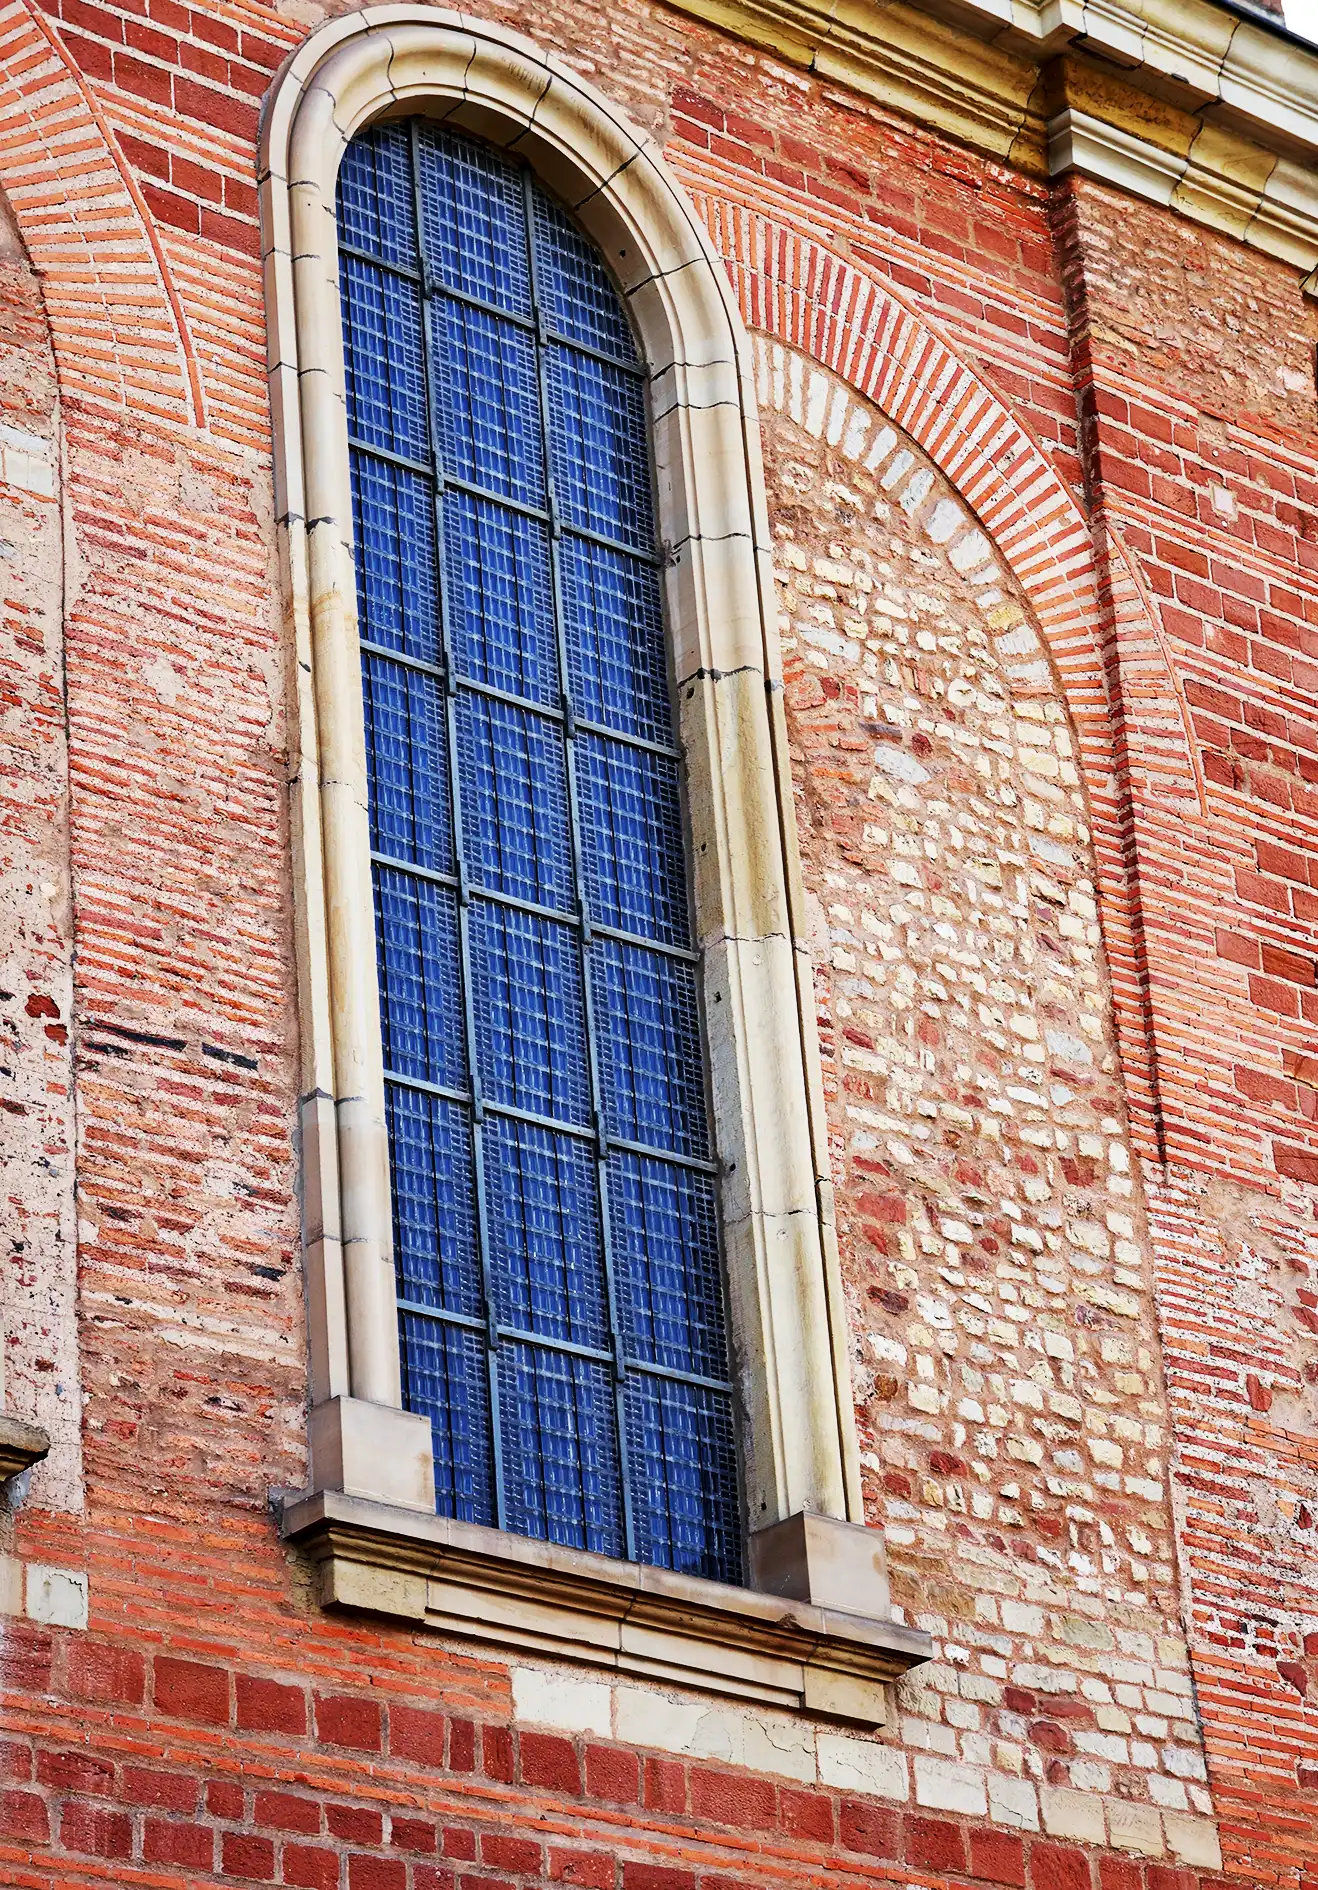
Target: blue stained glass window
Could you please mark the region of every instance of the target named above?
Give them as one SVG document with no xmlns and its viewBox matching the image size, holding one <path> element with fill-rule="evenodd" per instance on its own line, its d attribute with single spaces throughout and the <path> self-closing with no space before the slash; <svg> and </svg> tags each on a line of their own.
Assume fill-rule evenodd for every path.
<svg viewBox="0 0 1318 1890">
<path fill-rule="evenodd" d="M 730 1582 L 742 1578 L 740 1507 L 716 1195 L 673 712 L 663 636 L 643 369 L 622 301 L 593 245 L 525 169 L 474 139 L 419 120 L 376 126 L 349 146 L 340 176 L 341 289 L 400 1337 L 406 1403 L 431 1421 L 441 1513 Z"/>
</svg>

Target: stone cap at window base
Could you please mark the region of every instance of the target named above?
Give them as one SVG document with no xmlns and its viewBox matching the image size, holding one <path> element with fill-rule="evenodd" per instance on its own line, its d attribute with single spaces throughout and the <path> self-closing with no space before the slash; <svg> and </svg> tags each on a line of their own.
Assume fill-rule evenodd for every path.
<svg viewBox="0 0 1318 1890">
<path fill-rule="evenodd" d="M 8 1482 L 46 1457 L 50 1449 L 50 1437 L 43 1428 L 0 1412 L 0 1484 Z"/>
<path fill-rule="evenodd" d="M 887 1722 L 886 1686 L 934 1653 L 929 1634 L 889 1618 L 882 1538 L 873 1532 L 826 1517 L 796 1517 L 774 1526 L 768 1553 L 751 1555 L 793 1592 L 758 1592 L 575 1550 L 327 1488 L 282 1501 L 281 1534 L 318 1564 L 322 1603 L 331 1607 L 400 1618 L 465 1638 L 871 1727 Z"/>
</svg>

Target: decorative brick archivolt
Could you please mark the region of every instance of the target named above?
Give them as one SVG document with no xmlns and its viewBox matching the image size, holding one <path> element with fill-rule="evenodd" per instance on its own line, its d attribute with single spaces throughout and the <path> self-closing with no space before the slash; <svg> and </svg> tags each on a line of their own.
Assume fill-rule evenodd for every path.
<svg viewBox="0 0 1318 1890">
<path fill-rule="evenodd" d="M 1178 799 L 1188 816 L 1203 811 L 1203 792 L 1183 694 L 1157 617 L 1124 547 L 1114 535 L 1097 547 L 1088 519 L 1038 443 L 926 317 L 910 307 L 883 276 L 837 254 L 801 214 L 802 205 L 752 205 L 719 163 L 683 150 L 677 165 L 726 263 L 745 322 L 814 358 L 862 394 L 914 440 L 958 492 L 1025 593 L 1042 635 L 1074 724 L 1092 816 L 1104 923 L 1133 1128 L 1142 1153 L 1161 1155 L 1155 1046 L 1156 1012 L 1148 971 L 1133 804 L 1142 777 L 1156 770 L 1160 794 Z M 1138 719 L 1141 746 L 1134 752 L 1131 732 Z"/>
<path fill-rule="evenodd" d="M 772 577 L 748 346 L 728 280 L 701 224 L 652 143 L 557 59 L 505 29 L 446 12 L 404 6 L 370 8 L 319 30 L 289 64 L 269 104 L 262 149 L 262 190 L 278 496 L 288 561 L 291 632 L 298 653 L 300 747 L 293 786 L 304 1042 L 305 1219 L 315 1393 L 311 1443 L 318 1485 L 422 1509 L 429 1503 L 427 1423 L 401 1411 L 355 609 L 334 202 L 336 172 L 348 139 L 385 110 L 421 109 L 494 139 L 527 159 L 598 241 L 626 293 L 649 365 L 661 535 L 671 550 L 665 582 L 693 822 L 697 926 L 705 968 L 715 1106 L 724 1174 L 724 1228 L 747 1447 L 747 1503 L 752 1529 L 802 1511 L 859 1518 L 859 1492 L 813 1011 L 781 706 Z"/>
<path fill-rule="evenodd" d="M 0 11 L 0 109 L 10 133 L 0 146 L 0 180 L 43 285 L 63 396 L 132 410 L 167 423 L 207 424 L 202 379 L 185 312 L 159 229 L 92 87 L 68 55 L 57 28 L 31 0 L 15 0 Z"/>
</svg>

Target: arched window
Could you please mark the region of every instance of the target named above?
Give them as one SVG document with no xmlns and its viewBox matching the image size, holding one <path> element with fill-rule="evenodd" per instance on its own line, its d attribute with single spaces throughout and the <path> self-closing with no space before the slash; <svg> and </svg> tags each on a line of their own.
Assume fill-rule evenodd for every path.
<svg viewBox="0 0 1318 1890">
<path fill-rule="evenodd" d="M 339 174 L 338 235 L 373 873 L 404 1402 L 432 1422 L 438 1509 L 460 1519 L 727 1581 L 742 1578 L 742 1540 L 713 1145 L 651 474 L 646 372 L 621 300 L 597 251 L 529 170 L 472 138 L 418 118 L 378 125 L 350 143 Z"/>
</svg>

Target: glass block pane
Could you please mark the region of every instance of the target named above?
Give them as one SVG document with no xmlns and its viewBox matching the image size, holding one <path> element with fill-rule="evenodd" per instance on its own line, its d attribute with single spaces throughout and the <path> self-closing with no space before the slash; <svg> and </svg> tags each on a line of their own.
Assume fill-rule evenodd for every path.
<svg viewBox="0 0 1318 1890">
<path fill-rule="evenodd" d="M 385 1069 L 458 1090 L 466 1087 L 459 963 L 456 895 L 448 889 L 397 870 L 378 866 L 374 867 L 377 943 Z"/>
<path fill-rule="evenodd" d="M 440 619 L 436 565 L 434 500 L 429 480 L 360 451 L 352 454 L 353 522 L 360 636 L 364 639 L 425 661 L 438 661 L 440 652 Z"/>
<path fill-rule="evenodd" d="M 483 1131 L 496 1317 L 501 1323 L 548 1337 L 603 1349 L 609 1346 L 609 1326 L 603 1264 L 596 1161 L 592 1144 L 524 1123 L 490 1116 Z"/>
<path fill-rule="evenodd" d="M 647 432 L 642 388 L 635 378 L 616 368 L 552 343 L 547 350 L 548 397 L 553 478 L 563 523 L 589 529 L 645 552 L 654 548 Z"/>
<path fill-rule="evenodd" d="M 409 132 L 405 124 L 392 123 L 375 127 L 352 141 L 343 157 L 338 179 L 338 217 L 340 241 L 399 266 L 418 268 Z"/>
<path fill-rule="evenodd" d="M 645 949 L 608 940 L 597 940 L 590 949 L 599 1059 L 609 1135 L 661 1150 L 702 1158 L 708 1155 L 707 1111 L 694 967 Z"/>
<path fill-rule="evenodd" d="M 428 264 L 435 282 L 519 315 L 529 316 L 531 306 L 522 171 L 489 147 L 430 126 L 419 131 L 422 227 Z"/>
<path fill-rule="evenodd" d="M 741 1579 L 740 1525 L 737 1498 L 737 1466 L 730 1395 L 638 1373 L 626 1381 L 625 1418 L 637 1559 L 709 1579 L 735 1583 Z"/>
<path fill-rule="evenodd" d="M 481 1082 L 486 1100 L 565 1122 L 587 1124 L 590 1112 L 583 991 L 578 940 L 571 927 L 476 899 L 471 906 L 473 993 Z"/>
<path fill-rule="evenodd" d="M 677 763 L 649 751 L 583 734 L 577 742 L 578 789 L 588 911 L 597 922 L 675 945 L 688 944 L 690 927 Z"/>
<path fill-rule="evenodd" d="M 533 226 L 540 299 L 546 323 L 558 336 L 587 345 L 626 363 L 638 363 L 634 338 L 618 292 L 597 249 L 537 185 L 534 190 Z"/>
<path fill-rule="evenodd" d="M 463 690 L 458 696 L 457 711 L 464 857 L 470 881 L 483 888 L 569 912 L 574 906 L 564 733 L 561 725 L 533 712 Z"/>
<path fill-rule="evenodd" d="M 469 1522 L 490 1525 L 496 1521 L 490 1423 L 489 1374 L 482 1332 L 447 1325 L 424 1315 L 401 1312 L 399 1322 L 405 1408 L 430 1418 L 435 1456 L 436 1507 L 439 1513 Z"/>
<path fill-rule="evenodd" d="M 452 873 L 455 869 L 449 789 L 445 705 L 442 688 L 435 679 L 378 656 L 363 653 L 362 666 L 372 850 L 405 860 L 434 871 Z"/>
<path fill-rule="evenodd" d="M 657 570 L 638 559 L 568 534 L 560 542 L 560 564 L 571 689 L 577 714 L 621 732 L 664 743 L 673 741 L 673 723 Z"/>
<path fill-rule="evenodd" d="M 386 1097 L 392 1180 L 395 1272 L 399 1297 L 448 1311 L 481 1316 L 483 1308 L 474 1208 L 473 1157 L 469 1112 L 462 1105 L 388 1083 Z"/>
<path fill-rule="evenodd" d="M 614 1272 L 626 1357 L 709 1378 L 727 1379 L 728 1365 L 714 1177 L 654 1159 L 616 1151 L 609 1160 L 608 1177 Z"/>
<path fill-rule="evenodd" d="M 501 1450 L 508 1527 L 518 1533 L 601 1554 L 620 1556 L 625 1550 L 618 1454 L 615 1394 L 610 1369 L 603 1364 L 543 1348 L 507 1342 L 498 1351 Z"/>
<path fill-rule="evenodd" d="M 557 706 L 561 699 L 547 526 L 496 504 L 451 490 L 444 499 L 445 574 L 448 587 L 449 633 L 454 662 L 460 675 L 547 706 Z"/>
<path fill-rule="evenodd" d="M 343 314 L 348 423 L 353 439 L 418 460 L 429 458 L 429 435 L 424 376 L 420 293 L 416 285 L 352 257 L 341 257 L 341 293 Z"/>
<path fill-rule="evenodd" d="M 451 476 L 473 483 L 493 494 L 537 505 L 543 504 L 545 489 L 534 340 L 527 331 L 476 308 L 439 298 L 432 309 L 433 379 L 444 471 Z"/>
</svg>

